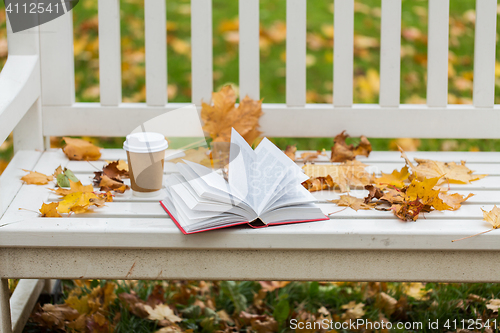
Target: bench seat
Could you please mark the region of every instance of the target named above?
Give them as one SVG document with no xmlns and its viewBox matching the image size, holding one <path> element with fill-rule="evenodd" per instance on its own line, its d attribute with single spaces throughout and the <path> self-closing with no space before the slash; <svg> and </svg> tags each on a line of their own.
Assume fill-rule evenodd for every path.
<svg viewBox="0 0 500 333">
<path fill-rule="evenodd" d="M 20 151 L 2 176 L 2 199 L 4 214 L 0 221 L 0 268 L 4 278 L 102 278 L 125 279 L 259 279 L 267 280 L 292 279 L 298 280 L 429 281 L 498 281 L 500 276 L 499 254 L 500 248 L 500 233 L 496 231 L 452 244 L 451 240 L 474 234 L 489 229 L 489 224 L 482 220 L 482 208 L 489 211 L 495 204 L 500 206 L 500 153 L 456 152 L 422 152 L 408 153 L 410 159 L 416 157 L 447 161 L 467 160 L 467 166 L 478 173 L 486 173 L 490 176 L 468 185 L 451 185 L 451 190 L 462 194 L 475 193 L 458 211 L 430 212 L 415 222 L 402 222 L 390 212 L 370 210 L 355 211 L 349 208 L 332 215 L 330 221 L 285 225 L 259 229 L 236 227 L 192 235 L 183 235 L 159 205 L 163 193 L 154 198 L 136 198 L 129 191 L 115 196 L 115 201 L 90 213 L 61 218 L 39 218 L 36 213 L 43 202 L 57 201 L 57 197 L 46 189 L 51 186 L 23 185 L 19 178 L 26 173 L 20 168 L 51 174 L 59 164 L 70 168 L 84 185 L 89 184 L 96 168 L 101 169 L 106 160 L 126 159 L 124 150 L 103 149 L 101 160 L 92 162 L 69 161 L 59 148 L 42 152 Z M 373 152 L 370 157 L 358 159 L 369 165 L 369 171 L 389 173 L 404 166 L 404 161 L 398 152 Z M 339 194 L 333 191 L 314 192 L 325 215 L 343 209 L 327 201 L 338 198 Z M 364 197 L 364 189 L 350 192 L 353 196 Z M 165 172 L 172 172 L 171 166 L 167 162 Z"/>
</svg>

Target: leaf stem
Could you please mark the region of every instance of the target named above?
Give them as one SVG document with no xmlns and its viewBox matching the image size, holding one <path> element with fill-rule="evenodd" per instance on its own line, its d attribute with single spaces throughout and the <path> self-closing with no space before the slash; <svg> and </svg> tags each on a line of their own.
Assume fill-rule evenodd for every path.
<svg viewBox="0 0 500 333">
<path fill-rule="evenodd" d="M 454 242 L 466 239 L 484 234 L 494 230 L 495 229 L 491 229 L 484 231 L 476 234 L 461 238 L 460 239 L 452 240 L 452 242 Z"/>
<path fill-rule="evenodd" d="M 333 214 L 341 212 L 348 208 L 349 207 L 346 207 L 338 211 L 334 212 L 328 214 L 328 216 L 333 215 Z"/>
</svg>

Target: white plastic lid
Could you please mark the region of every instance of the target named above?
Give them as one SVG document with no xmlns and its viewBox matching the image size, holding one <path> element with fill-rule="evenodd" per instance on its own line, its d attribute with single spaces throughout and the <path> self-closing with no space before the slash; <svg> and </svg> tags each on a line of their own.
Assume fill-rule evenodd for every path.
<svg viewBox="0 0 500 333">
<path fill-rule="evenodd" d="M 168 148 L 168 143 L 163 135 L 159 133 L 149 132 L 140 132 L 127 135 L 126 140 L 123 145 L 123 149 L 130 152 L 139 153 L 149 153 L 158 152 L 164 150 Z"/>
</svg>

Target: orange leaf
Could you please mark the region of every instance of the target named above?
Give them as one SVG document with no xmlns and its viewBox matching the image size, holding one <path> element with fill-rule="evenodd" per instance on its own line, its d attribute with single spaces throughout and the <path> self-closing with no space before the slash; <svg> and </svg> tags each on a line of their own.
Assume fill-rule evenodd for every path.
<svg viewBox="0 0 500 333">
<path fill-rule="evenodd" d="M 50 204 L 43 203 L 41 208 L 40 209 L 41 217 L 61 217 L 61 215 L 57 212 L 58 202 L 54 202 L 52 203 L 48 203 Z"/>
<path fill-rule="evenodd" d="M 331 157 L 331 162 L 343 162 L 353 160 L 356 156 L 361 155 L 368 157 L 372 149 L 371 144 L 365 136 L 360 137 L 361 141 L 357 146 L 347 145 L 345 141 L 348 136 L 344 131 L 337 135 L 334 140 L 334 144 L 331 149 L 332 152 Z"/>
<path fill-rule="evenodd" d="M 100 148 L 85 140 L 66 137 L 62 137 L 66 143 L 63 149 L 63 151 L 70 160 L 87 160 L 92 161 L 97 160 L 101 157 Z"/>
<path fill-rule="evenodd" d="M 53 179 L 53 176 L 48 176 L 44 174 L 37 172 L 23 169 L 23 171 L 28 172 L 29 172 L 29 174 L 22 177 L 21 180 L 25 182 L 27 183 L 25 184 L 45 185 L 46 184 Z"/>
</svg>

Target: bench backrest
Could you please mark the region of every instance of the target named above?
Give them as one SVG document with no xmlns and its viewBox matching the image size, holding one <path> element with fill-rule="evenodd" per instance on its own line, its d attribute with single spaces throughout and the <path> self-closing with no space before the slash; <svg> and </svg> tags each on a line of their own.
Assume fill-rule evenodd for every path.
<svg viewBox="0 0 500 333">
<path fill-rule="evenodd" d="M 293 137 L 331 137 L 343 130 L 354 136 L 363 134 L 370 137 L 467 138 L 500 138 L 500 108 L 494 104 L 497 0 L 476 0 L 476 14 L 474 60 L 473 105 L 451 105 L 447 104 L 448 88 L 448 41 L 450 0 L 429 0 L 427 84 L 427 105 L 400 104 L 400 87 L 401 0 L 382 0 L 381 17 L 380 84 L 380 104 L 353 104 L 353 50 L 354 0 L 335 0 L 334 19 L 334 43 L 333 104 L 306 104 L 306 0 L 287 0 L 286 11 L 287 31 L 286 56 L 286 104 L 263 104 L 264 114 L 260 127 L 266 136 Z M 83 135 L 96 136 L 123 136 L 141 122 L 180 106 L 167 101 L 166 13 L 164 0 L 145 0 L 145 37 L 147 102 L 143 103 L 121 103 L 120 0 L 98 0 L 99 35 L 100 103 L 75 103 L 73 37 L 72 16 L 67 14 L 39 27 L 42 118 L 43 136 Z M 191 0 L 192 102 L 200 107 L 202 101 L 210 101 L 213 89 L 212 0 Z M 240 96 L 248 95 L 255 99 L 259 98 L 259 0 L 239 0 L 240 21 L 239 68 Z M 33 39 L 23 39 L 18 36 L 9 39 L 9 43 L 33 43 Z"/>
</svg>

